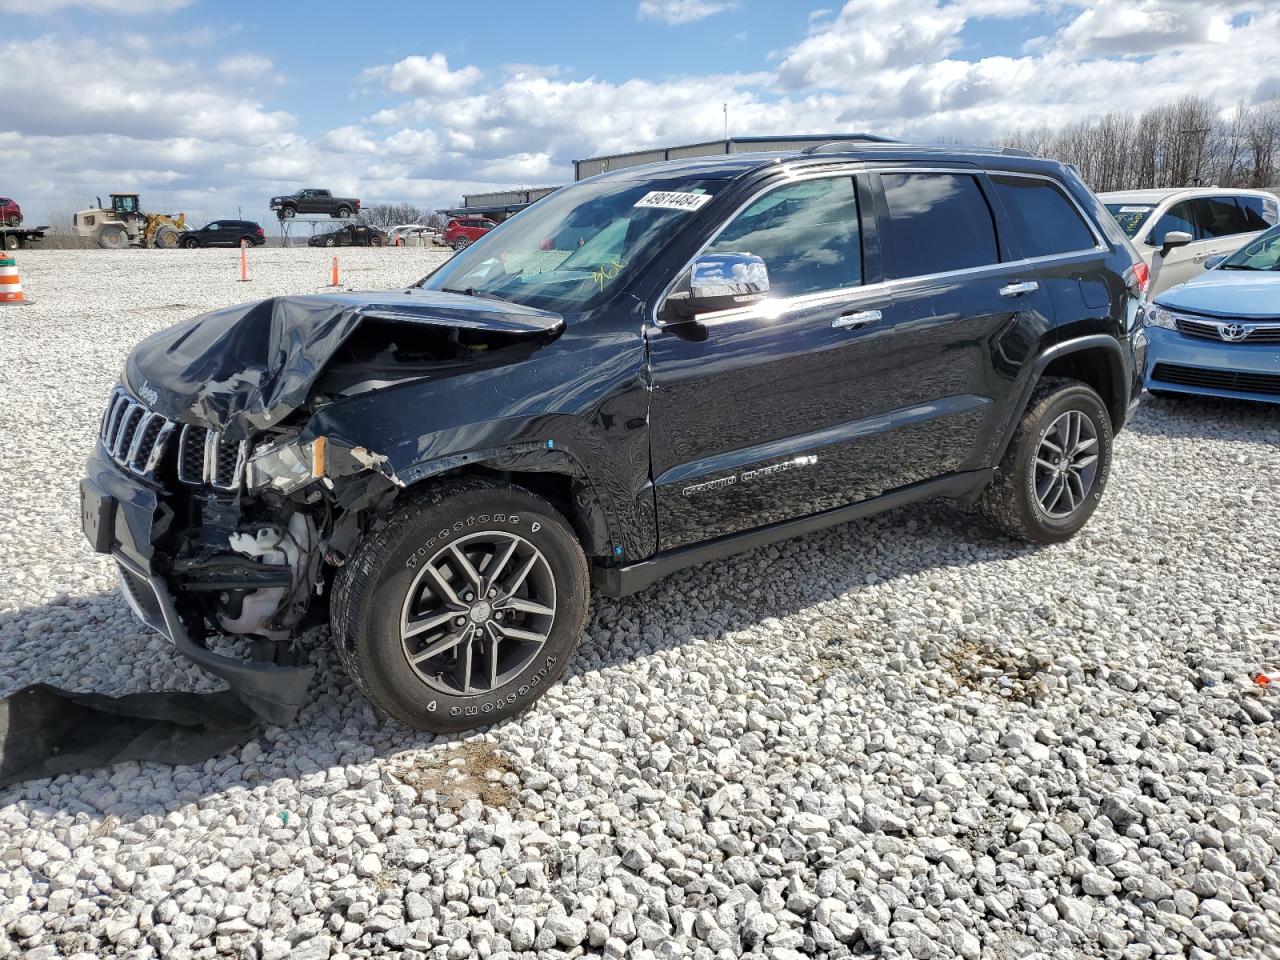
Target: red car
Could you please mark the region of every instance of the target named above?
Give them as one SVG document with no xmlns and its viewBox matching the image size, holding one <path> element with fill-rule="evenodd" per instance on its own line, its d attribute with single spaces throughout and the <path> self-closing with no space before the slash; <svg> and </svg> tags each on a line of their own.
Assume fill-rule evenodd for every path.
<svg viewBox="0 0 1280 960">
<path fill-rule="evenodd" d="M 16 227 L 20 225 L 23 219 L 21 209 L 18 203 L 11 198 L 0 196 L 0 225 L 12 227 Z"/>
<path fill-rule="evenodd" d="M 494 221 L 481 217 L 467 217 L 465 218 L 451 218 L 446 224 L 443 235 L 444 245 L 451 247 L 455 250 L 462 250 L 497 225 Z"/>
</svg>

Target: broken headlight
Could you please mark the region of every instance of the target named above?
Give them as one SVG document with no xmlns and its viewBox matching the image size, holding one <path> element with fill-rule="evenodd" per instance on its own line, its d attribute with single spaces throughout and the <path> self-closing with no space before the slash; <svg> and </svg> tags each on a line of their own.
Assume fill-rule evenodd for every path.
<svg viewBox="0 0 1280 960">
<path fill-rule="evenodd" d="M 281 494 L 288 494 L 300 488 L 323 474 L 323 458 L 324 438 L 304 442 L 295 437 L 278 440 L 257 448 L 248 460 L 246 474 L 248 490 L 257 492 L 270 488 Z"/>
</svg>

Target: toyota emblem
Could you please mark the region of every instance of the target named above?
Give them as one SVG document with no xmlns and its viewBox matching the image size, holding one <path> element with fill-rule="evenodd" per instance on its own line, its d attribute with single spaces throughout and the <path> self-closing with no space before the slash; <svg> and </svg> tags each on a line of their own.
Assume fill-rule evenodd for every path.
<svg viewBox="0 0 1280 960">
<path fill-rule="evenodd" d="M 1242 341 L 1251 333 L 1252 328 L 1241 323 L 1222 324 L 1219 328 L 1220 337 L 1225 341 L 1232 342 L 1237 342 Z"/>
</svg>

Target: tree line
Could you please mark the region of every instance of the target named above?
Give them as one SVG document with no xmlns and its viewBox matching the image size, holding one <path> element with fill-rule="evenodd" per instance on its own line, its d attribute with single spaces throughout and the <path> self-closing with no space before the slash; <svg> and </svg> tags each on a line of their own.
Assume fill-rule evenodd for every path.
<svg viewBox="0 0 1280 960">
<path fill-rule="evenodd" d="M 1097 119 L 1083 120 L 1057 129 L 1046 126 L 1013 130 L 997 142 L 1075 165 L 1086 183 L 1096 192 L 1131 189 L 1207 185 L 1227 187 L 1272 187 L 1280 185 L 1280 97 L 1227 112 L 1207 98 L 1190 96 L 1137 113 L 1126 111 L 1109 112 Z"/>
</svg>

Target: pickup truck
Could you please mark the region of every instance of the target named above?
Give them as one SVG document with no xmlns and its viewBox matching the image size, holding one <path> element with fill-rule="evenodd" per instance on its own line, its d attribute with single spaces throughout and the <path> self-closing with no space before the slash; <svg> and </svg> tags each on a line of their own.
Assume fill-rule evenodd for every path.
<svg viewBox="0 0 1280 960">
<path fill-rule="evenodd" d="M 271 197 L 270 208 L 277 212 L 278 219 L 289 219 L 301 214 L 325 214 L 337 218 L 347 218 L 359 212 L 361 204 L 360 199 L 335 197 L 327 189 L 305 188 L 291 195 Z"/>
</svg>

